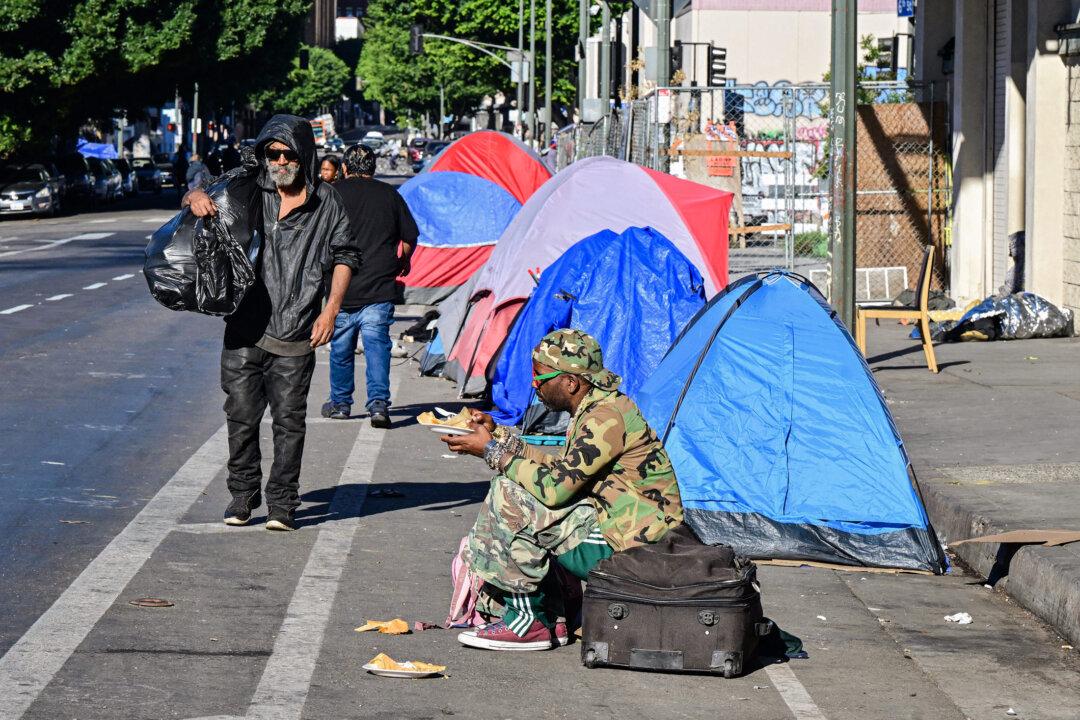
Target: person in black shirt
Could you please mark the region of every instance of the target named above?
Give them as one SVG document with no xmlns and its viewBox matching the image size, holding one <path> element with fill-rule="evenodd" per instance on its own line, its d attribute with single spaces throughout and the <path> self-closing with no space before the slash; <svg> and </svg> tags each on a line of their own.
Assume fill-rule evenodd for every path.
<svg viewBox="0 0 1080 720">
<path fill-rule="evenodd" d="M 289 115 L 275 115 L 265 125 L 253 149 L 262 164 L 259 179 L 261 192 L 250 212 L 262 214 L 263 239 L 256 264 L 256 282 L 245 295 L 236 311 L 227 317 L 221 359 L 221 386 L 226 394 L 225 408 L 228 424 L 229 454 L 227 485 L 233 497 L 223 516 L 227 525 L 246 525 L 261 502 L 260 424 L 268 404 L 273 420 L 274 458 L 265 490 L 268 508 L 267 530 L 294 530 L 294 510 L 300 505 L 299 480 L 306 429 L 307 398 L 315 364 L 314 348 L 327 343 L 333 335 L 335 319 L 352 276 L 361 266 L 361 258 L 342 199 L 330 184 L 320 182 L 313 131 L 307 119 Z M 194 188 L 183 199 L 198 218 L 217 213 L 209 194 Z M 329 299 L 323 304 L 329 286 Z"/>
<path fill-rule="evenodd" d="M 323 417 L 342 419 L 350 417 L 354 387 L 354 359 L 358 336 L 362 339 L 366 365 L 366 403 L 372 427 L 389 428 L 389 368 L 392 343 L 389 330 L 394 318 L 394 300 L 397 293 L 396 278 L 409 273 L 411 256 L 419 234 L 416 224 L 405 202 L 394 187 L 374 179 L 376 156 L 371 149 L 363 145 L 353 145 L 343 155 L 344 179 L 334 183 L 343 200 L 357 244 L 364 258 L 363 270 L 353 276 L 336 319 L 331 343 L 330 398 L 322 407 Z"/>
</svg>

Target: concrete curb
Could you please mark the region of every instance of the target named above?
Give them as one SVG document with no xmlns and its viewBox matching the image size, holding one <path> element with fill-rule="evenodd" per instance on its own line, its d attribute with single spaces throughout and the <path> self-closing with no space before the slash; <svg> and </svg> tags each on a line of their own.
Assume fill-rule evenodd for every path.
<svg viewBox="0 0 1080 720">
<path fill-rule="evenodd" d="M 1080 542 L 1060 547 L 1021 546 L 1009 560 L 1004 554 L 1008 573 L 997 585 L 1021 605 L 1052 626 L 1074 645 L 1080 645 Z M 927 512 L 940 540 L 945 543 L 966 538 L 1018 529 L 1007 521 L 996 518 L 988 511 L 1001 509 L 972 497 L 961 497 L 964 488 L 932 483 L 922 483 L 922 492 Z M 971 543 L 950 549 L 967 564 L 985 578 L 992 575 L 1001 550 L 1001 544 L 985 543 Z"/>
</svg>

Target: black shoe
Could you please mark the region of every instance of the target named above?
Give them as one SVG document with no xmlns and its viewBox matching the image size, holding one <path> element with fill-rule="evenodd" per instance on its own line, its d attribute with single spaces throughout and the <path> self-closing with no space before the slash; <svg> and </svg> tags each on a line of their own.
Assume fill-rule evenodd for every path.
<svg viewBox="0 0 1080 720">
<path fill-rule="evenodd" d="M 292 511 L 285 510 L 281 508 L 271 507 L 269 511 L 266 529 L 274 531 L 292 531 L 296 529 L 296 525 Z"/>
<path fill-rule="evenodd" d="M 321 412 L 322 417 L 333 419 L 348 419 L 351 415 L 351 405 L 340 403 L 327 402 L 322 405 Z"/>
<path fill-rule="evenodd" d="M 261 504 L 261 490 L 255 490 L 245 494 L 235 495 L 224 513 L 224 523 L 231 526 L 242 526 L 247 524 L 250 520 L 252 511 Z"/>
<path fill-rule="evenodd" d="M 391 427 L 391 421 L 388 412 L 388 407 L 384 404 L 374 404 L 370 410 L 370 425 L 375 428 L 387 429 Z"/>
</svg>

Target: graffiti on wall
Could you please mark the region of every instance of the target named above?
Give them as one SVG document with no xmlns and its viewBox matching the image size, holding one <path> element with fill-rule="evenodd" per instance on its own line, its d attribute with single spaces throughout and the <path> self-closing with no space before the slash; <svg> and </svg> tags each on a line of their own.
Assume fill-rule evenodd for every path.
<svg viewBox="0 0 1080 720">
<path fill-rule="evenodd" d="M 732 95 L 743 99 L 743 112 L 760 116 L 819 118 L 823 116 L 821 105 L 828 100 L 828 88 L 823 86 L 799 86 L 783 80 L 771 83 L 760 81 L 753 86 L 729 90 L 729 98 L 725 101 L 729 109 L 733 104 Z M 790 102 L 790 110 L 785 109 Z"/>
</svg>

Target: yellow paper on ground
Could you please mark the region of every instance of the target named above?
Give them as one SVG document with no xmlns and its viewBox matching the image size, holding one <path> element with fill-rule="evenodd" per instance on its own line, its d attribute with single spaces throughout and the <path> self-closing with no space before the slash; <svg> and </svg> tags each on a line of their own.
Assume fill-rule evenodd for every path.
<svg viewBox="0 0 1080 720">
<path fill-rule="evenodd" d="M 401 619 L 395 619 L 388 621 L 374 621 L 370 620 L 360 627 L 355 628 L 355 632 L 364 632 L 372 630 L 378 630 L 378 632 L 386 634 L 407 634 L 411 632 L 407 622 Z"/>
<path fill-rule="evenodd" d="M 387 670 L 429 672 L 436 673 L 443 672 L 447 667 L 443 665 L 437 665 L 416 661 L 407 661 L 400 663 L 381 652 L 368 663 L 380 669 Z"/>
</svg>

